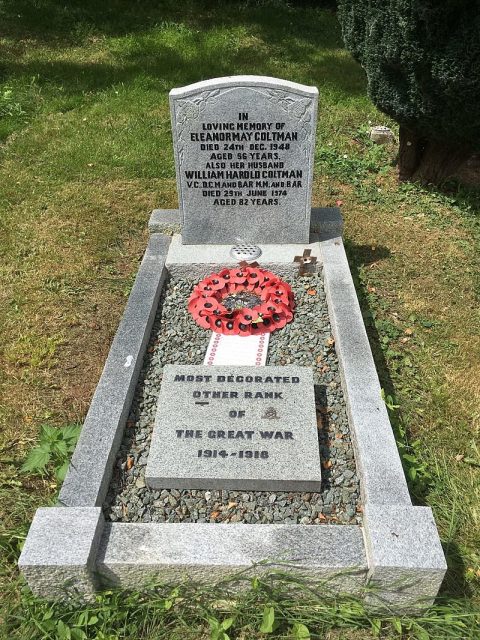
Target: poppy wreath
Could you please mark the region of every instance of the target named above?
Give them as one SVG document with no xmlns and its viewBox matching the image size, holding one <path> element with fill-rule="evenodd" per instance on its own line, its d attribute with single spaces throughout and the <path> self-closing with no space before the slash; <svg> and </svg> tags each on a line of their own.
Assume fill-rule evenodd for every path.
<svg viewBox="0 0 480 640">
<path fill-rule="evenodd" d="M 226 268 L 205 278 L 195 286 L 188 302 L 188 309 L 199 326 L 226 335 L 236 335 L 245 336 L 266 333 L 282 328 L 293 319 L 294 300 L 291 287 L 272 272 L 257 267 L 245 266 L 230 269 Z"/>
</svg>

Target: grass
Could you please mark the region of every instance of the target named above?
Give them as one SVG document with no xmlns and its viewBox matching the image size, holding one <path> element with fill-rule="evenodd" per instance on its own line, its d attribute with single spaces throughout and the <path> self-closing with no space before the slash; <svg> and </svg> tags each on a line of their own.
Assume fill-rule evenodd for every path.
<svg viewBox="0 0 480 640">
<path fill-rule="evenodd" d="M 313 637 L 338 638 L 398 637 L 415 638 L 474 638 L 479 612 L 480 574 L 480 470 L 476 445 L 480 430 L 479 194 L 450 184 L 442 192 L 395 181 L 395 145 L 380 148 L 368 142 L 369 123 L 393 125 L 368 100 L 363 72 L 344 50 L 334 13 L 312 4 L 298 7 L 281 2 L 164 2 L 5 0 L 0 5 L 0 225 L 1 279 L 0 304 L 1 342 L 0 531 L 2 548 L 0 638 L 74 638 L 83 630 L 89 638 L 220 638 L 302 638 L 303 624 Z M 289 597 L 289 581 L 252 584 L 245 594 L 225 599 L 225 591 L 181 585 L 174 596 L 163 588 L 147 594 L 104 594 L 88 611 L 39 603 L 28 594 L 17 574 L 14 563 L 36 507 L 52 503 L 58 488 L 54 475 L 23 475 L 18 471 L 38 439 L 43 423 L 59 427 L 82 422 L 145 246 L 147 217 L 154 206 L 175 207 L 177 202 L 168 106 L 168 90 L 203 78 L 244 73 L 271 75 L 319 86 L 320 102 L 313 197 L 314 206 L 342 204 L 347 251 L 385 395 L 415 501 L 432 506 L 450 566 L 438 604 L 420 620 L 376 619 L 355 602 L 325 600 L 309 592 L 298 602 Z M 271 617 L 271 607 L 277 626 L 269 633 L 261 631 L 264 616 Z M 234 618 L 229 629 L 221 629 L 222 621 Z"/>
</svg>

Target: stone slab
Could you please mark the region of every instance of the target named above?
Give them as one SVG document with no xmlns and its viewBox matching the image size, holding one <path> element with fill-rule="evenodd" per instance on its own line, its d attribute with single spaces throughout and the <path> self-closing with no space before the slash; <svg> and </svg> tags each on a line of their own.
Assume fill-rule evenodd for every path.
<svg viewBox="0 0 480 640">
<path fill-rule="evenodd" d="M 370 585 L 368 596 L 368 602 L 371 607 L 396 611 L 405 610 L 412 612 L 424 609 L 432 604 L 440 588 L 447 566 L 431 509 L 427 507 L 416 507 L 401 505 L 383 505 L 366 504 L 364 511 L 364 520 L 366 547 L 369 567 Z"/>
<path fill-rule="evenodd" d="M 184 245 L 181 241 L 181 236 L 174 234 L 166 260 L 166 266 L 169 272 L 175 277 L 190 279 L 200 279 L 217 270 L 221 267 L 233 267 L 239 264 L 230 255 L 231 245 Z M 320 267 L 320 245 L 312 235 L 312 242 L 305 244 L 274 245 L 262 244 L 258 245 L 263 252 L 257 261 L 262 268 L 269 269 L 281 277 L 293 277 L 299 271 L 299 263 L 294 262 L 294 257 L 302 255 L 305 249 L 311 249 L 311 256 L 317 258 L 316 268 Z"/>
<path fill-rule="evenodd" d="M 319 234 L 323 240 L 333 237 L 342 236 L 343 222 L 339 209 L 335 207 L 326 207 L 324 208 L 311 208 L 310 229 L 311 234 Z M 149 233 L 181 234 L 181 213 L 179 209 L 156 209 L 152 211 L 148 225 Z"/>
<path fill-rule="evenodd" d="M 126 308 L 113 342 L 88 412 L 66 477 L 59 495 L 59 503 L 67 507 L 98 506 L 102 504 L 106 495 L 116 454 L 121 440 L 150 333 L 166 273 L 164 265 L 170 238 L 157 234 L 150 236 L 149 243 L 127 303 Z"/>
<path fill-rule="evenodd" d="M 170 235 L 177 233 L 181 233 L 181 214 L 179 209 L 156 209 L 151 212 L 148 224 L 148 229 L 150 234 L 159 233 Z"/>
<path fill-rule="evenodd" d="M 291 366 L 273 367 L 243 367 L 176 365 L 167 365 L 164 369 L 155 422 L 145 476 L 146 483 L 152 488 L 270 490 L 321 490 L 321 473 L 312 370 L 306 367 Z"/>
<path fill-rule="evenodd" d="M 329 314 L 337 352 L 353 442 L 356 450 L 356 460 L 361 480 L 363 503 L 409 505 L 411 501 L 395 439 L 384 402 L 381 395 L 381 388 L 341 237 L 319 242 Z"/>
<path fill-rule="evenodd" d="M 214 583 L 241 572 L 243 577 L 264 574 L 277 568 L 323 582 L 326 589 L 354 594 L 360 593 L 365 584 L 367 566 L 362 533 L 360 526 L 318 525 L 250 525 L 246 524 L 146 523 L 119 524 L 106 524 L 99 554 L 97 568 L 105 584 L 133 588 L 140 588 L 156 582 L 177 584 L 186 578 L 199 583 Z M 250 582 L 244 579 L 243 583 L 247 589 Z"/>
<path fill-rule="evenodd" d="M 323 208 L 312 208 L 311 213 L 311 227 L 310 225 L 311 234 L 318 234 L 318 238 L 321 242 L 332 238 L 341 237 L 343 232 L 343 219 L 339 207 L 325 207 Z"/>
<path fill-rule="evenodd" d="M 200 82 L 170 91 L 170 101 L 179 203 L 182 214 L 182 236 L 184 244 L 291 243 L 309 242 L 311 196 L 318 93 L 316 88 L 264 76 L 230 76 Z"/>
<path fill-rule="evenodd" d="M 52 508 L 38 508 L 33 520 L 18 562 L 19 567 L 34 594 L 40 597 L 63 600 L 78 596 L 86 598 L 93 595 L 98 586 L 95 570 L 96 556 L 104 524 L 104 518 L 100 507 L 86 508 Z"/>
</svg>

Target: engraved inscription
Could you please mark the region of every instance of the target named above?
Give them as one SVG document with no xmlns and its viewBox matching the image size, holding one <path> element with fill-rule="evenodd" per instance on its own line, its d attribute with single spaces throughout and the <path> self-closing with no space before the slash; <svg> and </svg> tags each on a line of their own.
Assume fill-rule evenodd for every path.
<svg viewBox="0 0 480 640">
<path fill-rule="evenodd" d="M 172 119 L 179 203 L 182 214 L 182 239 L 184 244 L 224 244 L 250 242 L 271 244 L 279 242 L 300 243 L 308 242 L 318 92 L 315 88 L 267 78 L 252 79 L 251 85 L 246 79 L 223 78 L 216 80 L 171 90 Z"/>
<path fill-rule="evenodd" d="M 259 487 L 285 486 L 285 482 L 306 482 L 317 488 L 321 479 L 312 372 L 306 368 L 292 366 L 276 367 L 218 367 L 182 365 L 165 365 L 163 378 L 147 468 L 146 479 L 149 486 L 196 487 L 228 486 L 242 488 L 257 482 Z"/>
<path fill-rule="evenodd" d="M 256 435 L 260 440 L 289 441 L 295 441 L 293 431 L 282 431 L 228 430 L 209 430 L 204 434 L 203 430 L 183 429 L 176 429 L 176 435 L 177 439 L 199 439 L 203 438 L 221 440 L 254 440 Z M 183 375 L 177 374 L 174 378 L 175 383 L 213 384 L 230 383 L 242 384 L 246 383 L 284 385 L 299 384 L 301 379 L 297 376 L 285 376 L 201 375 Z M 239 392 L 230 390 L 212 389 L 196 389 L 192 391 L 192 398 L 207 398 L 213 400 L 227 400 L 241 398 L 245 400 L 283 400 L 284 391 L 256 390 Z M 256 450 L 252 456 L 248 455 L 250 451 L 241 451 L 228 454 L 224 451 L 218 452 L 220 457 L 237 456 L 242 459 L 244 452 L 247 459 L 259 459 L 268 457 L 268 451 L 264 457 Z M 231 419 L 248 419 L 248 408 L 230 409 L 226 415 Z M 280 419 L 276 408 L 270 406 L 263 412 L 262 419 L 276 420 Z M 206 458 L 217 457 L 217 450 L 198 450 L 198 457 Z M 195 401 L 197 405 L 207 405 L 210 403 Z"/>
</svg>

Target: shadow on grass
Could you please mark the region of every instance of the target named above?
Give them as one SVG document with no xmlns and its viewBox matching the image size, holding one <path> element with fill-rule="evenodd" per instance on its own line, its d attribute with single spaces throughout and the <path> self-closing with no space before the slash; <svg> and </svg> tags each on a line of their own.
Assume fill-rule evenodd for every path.
<svg viewBox="0 0 480 640">
<path fill-rule="evenodd" d="M 84 38 L 104 35 L 112 37 L 138 33 L 169 23 L 178 23 L 205 30 L 215 24 L 230 27 L 240 24 L 258 27 L 270 42 L 283 42 L 285 36 L 300 38 L 325 49 L 342 47 L 339 27 L 335 20 L 336 28 L 324 28 L 334 12 L 322 10 L 320 2 L 304 3 L 296 7 L 289 3 L 281 1 L 262 2 L 245 0 L 241 2 L 222 0 L 185 0 L 181 3 L 176 0 L 106 0 L 102 3 L 95 0 L 71 0 L 67 3 L 62 0 L 4 0 L 0 9 L 3 35 L 17 40 L 23 38 L 34 38 L 39 42 L 53 47 L 80 44 Z"/>
<path fill-rule="evenodd" d="M 379 260 L 389 258 L 391 254 L 388 248 L 381 246 L 376 246 L 374 250 L 370 245 L 356 245 L 345 239 L 344 242 L 347 255 L 361 309 L 364 322 L 367 332 L 381 386 L 384 390 L 386 395 L 395 396 L 395 387 L 389 372 L 389 368 L 384 356 L 379 335 L 375 324 L 373 312 L 369 305 L 360 282 L 359 274 L 362 267 L 367 266 Z"/>
<path fill-rule="evenodd" d="M 170 88 L 174 86 L 188 84 L 209 78 L 249 73 L 254 74 L 279 76 L 278 69 L 259 55 L 254 63 L 249 49 L 241 49 L 230 59 L 221 55 L 205 42 L 199 41 L 195 48 L 195 55 L 186 57 L 177 51 L 158 45 L 153 53 L 136 52 L 128 55 L 124 63 L 119 66 L 113 64 L 33 61 L 23 62 L 11 61 L 4 70 L 8 69 L 7 76 L 17 76 L 37 77 L 39 85 L 60 84 L 62 95 L 74 95 L 107 89 L 119 84 L 131 84 L 142 79 L 152 80 L 152 88 L 156 87 L 153 82 L 161 82 L 160 88 Z M 348 59 L 339 59 L 332 55 L 325 57 L 311 68 L 310 81 L 318 85 L 325 84 L 334 85 L 339 92 L 348 94 L 356 83 L 351 84 L 348 78 L 358 70 L 353 67 L 357 64 Z M 295 77 L 295 81 L 308 81 L 308 79 Z M 340 81 L 337 77 L 343 77 L 345 81 Z"/>
<path fill-rule="evenodd" d="M 473 592 L 469 584 L 465 579 L 466 566 L 462 557 L 462 553 L 457 544 L 451 542 L 447 542 L 443 544 L 443 549 L 447 562 L 448 568 L 439 593 L 439 597 L 446 596 L 461 597 L 465 597 L 469 598 L 473 596 Z"/>
<path fill-rule="evenodd" d="M 8 39 L 0 68 L 0 78 L 36 77 L 41 85 L 59 84 L 63 93 L 86 92 L 105 89 L 119 83 L 129 84 L 140 77 L 163 81 L 168 88 L 212 77 L 244 73 L 283 76 L 302 82 L 327 85 L 342 95 L 364 94 L 365 89 L 364 75 L 358 64 L 349 56 L 338 56 L 338 50 L 343 48 L 339 26 L 334 13 L 309 6 L 296 8 L 280 2 L 262 5 L 212 2 L 158 2 L 131 3 L 109 0 L 105 3 L 72 2 L 67 6 L 58 0 L 33 2 L 7 0 L 3 6 L 4 34 Z M 124 38 L 100 44 L 103 52 L 106 48 L 110 62 L 79 62 L 56 59 L 56 53 L 36 60 L 34 44 L 25 41 L 30 39 L 54 49 L 65 49 L 74 45 L 87 49 L 103 36 Z"/>
</svg>

